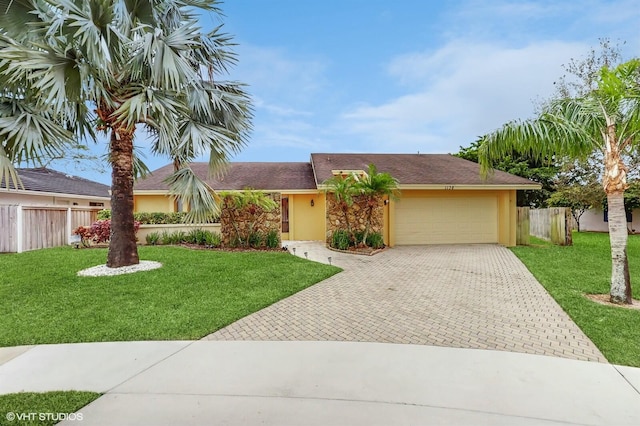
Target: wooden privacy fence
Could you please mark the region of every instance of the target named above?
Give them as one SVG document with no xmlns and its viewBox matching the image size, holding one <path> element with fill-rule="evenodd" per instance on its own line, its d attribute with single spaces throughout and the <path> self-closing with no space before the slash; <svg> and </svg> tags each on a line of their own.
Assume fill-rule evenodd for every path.
<svg viewBox="0 0 640 426">
<path fill-rule="evenodd" d="M 11 205 L 0 205 L 0 252 L 19 252 L 65 245 L 71 243 L 72 231 L 80 225 L 89 225 L 96 221 L 99 209 L 92 207 L 36 206 Z"/>
<path fill-rule="evenodd" d="M 517 217 L 516 240 L 516 245 L 529 245 L 530 241 L 530 213 L 529 215 L 530 207 L 517 207 Z"/>
<path fill-rule="evenodd" d="M 528 218 L 530 225 L 530 234 L 539 238 L 544 239 L 558 245 L 572 245 L 572 220 L 571 209 L 564 207 L 553 207 L 555 208 L 529 209 L 529 214 Z"/>
</svg>

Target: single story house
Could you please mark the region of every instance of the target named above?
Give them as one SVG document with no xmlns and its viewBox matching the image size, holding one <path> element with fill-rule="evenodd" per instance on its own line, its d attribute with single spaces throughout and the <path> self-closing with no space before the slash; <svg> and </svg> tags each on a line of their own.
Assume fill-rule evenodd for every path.
<svg viewBox="0 0 640 426">
<path fill-rule="evenodd" d="M 310 162 L 299 163 L 287 162 L 232 162 L 222 178 L 207 178 L 207 163 L 195 163 L 190 166 L 216 191 L 231 191 L 251 188 L 280 194 L 282 202 L 282 238 L 286 240 L 325 240 L 327 224 L 325 187 L 322 183 L 336 174 L 363 173 L 374 163 L 379 172 L 387 172 L 398 180 L 401 193 L 398 198 L 384 202 L 384 237 L 387 245 L 474 243 L 497 243 L 507 246 L 516 245 L 516 190 L 540 189 L 540 185 L 527 179 L 496 170 L 486 180 L 481 177 L 478 164 L 447 154 L 357 154 L 317 153 L 311 155 Z M 168 188 L 164 181 L 174 170 L 171 164 L 151 172 L 149 176 L 136 182 L 134 189 L 135 212 L 178 211 L 178 207 L 168 195 Z"/>
<path fill-rule="evenodd" d="M 8 189 L 5 181 L 0 179 L 0 204 L 13 204 L 59 206 L 75 206 L 105 208 L 110 208 L 110 187 L 97 182 L 45 168 L 17 168 L 17 173 L 23 186 L 16 189 L 11 181 Z"/>
<path fill-rule="evenodd" d="M 583 213 L 583 214 L 580 218 L 580 231 L 601 232 L 609 232 L 608 225 L 608 219 L 607 212 L 600 209 L 589 209 Z M 640 209 L 635 209 L 632 211 L 627 211 L 627 227 L 633 234 L 640 232 Z M 577 225 L 574 223 L 574 229 L 577 229 Z"/>
</svg>

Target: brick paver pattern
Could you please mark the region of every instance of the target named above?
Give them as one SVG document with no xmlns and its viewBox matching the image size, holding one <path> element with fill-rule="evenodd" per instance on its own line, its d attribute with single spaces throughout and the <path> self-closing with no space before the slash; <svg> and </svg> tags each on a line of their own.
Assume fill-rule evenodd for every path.
<svg viewBox="0 0 640 426">
<path fill-rule="evenodd" d="M 607 362 L 599 350 L 558 305 L 512 252 L 498 245 L 447 245 L 395 247 L 373 256 L 346 255 L 329 251 L 318 243 L 295 242 L 288 249 L 296 248 L 296 255 L 327 262 L 330 255 L 333 263 L 343 268 L 343 272 L 231 324 L 204 338 L 208 340 L 277 340 L 350 341 L 433 345 L 450 347 L 499 350 L 554 356 L 588 361 Z"/>
</svg>

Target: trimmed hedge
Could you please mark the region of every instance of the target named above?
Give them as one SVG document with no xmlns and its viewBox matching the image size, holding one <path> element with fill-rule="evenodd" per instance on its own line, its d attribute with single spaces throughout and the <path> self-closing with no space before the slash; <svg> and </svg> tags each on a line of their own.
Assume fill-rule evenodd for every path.
<svg viewBox="0 0 640 426">
<path fill-rule="evenodd" d="M 169 213 L 157 212 L 138 212 L 134 214 L 134 220 L 144 225 L 149 224 L 185 224 L 190 222 L 186 220 L 187 212 L 173 212 Z M 98 212 L 98 219 L 102 220 L 111 219 L 111 211 L 106 209 Z M 206 223 L 218 223 L 219 219 L 216 219 Z"/>
</svg>

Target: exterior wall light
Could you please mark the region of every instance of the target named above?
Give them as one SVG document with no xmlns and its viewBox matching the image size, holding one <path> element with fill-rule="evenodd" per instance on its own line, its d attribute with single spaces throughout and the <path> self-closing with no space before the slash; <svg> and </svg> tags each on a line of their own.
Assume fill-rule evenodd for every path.
<svg viewBox="0 0 640 426">
<path fill-rule="evenodd" d="M 314 207 L 315 203 L 314 204 L 314 199 L 311 199 L 310 204 L 311 207 Z"/>
</svg>

